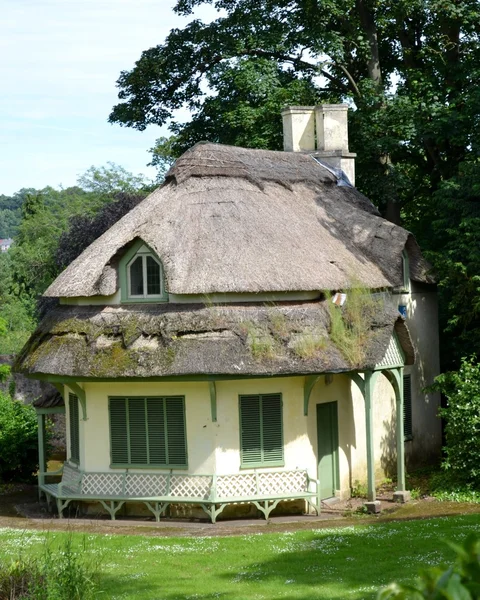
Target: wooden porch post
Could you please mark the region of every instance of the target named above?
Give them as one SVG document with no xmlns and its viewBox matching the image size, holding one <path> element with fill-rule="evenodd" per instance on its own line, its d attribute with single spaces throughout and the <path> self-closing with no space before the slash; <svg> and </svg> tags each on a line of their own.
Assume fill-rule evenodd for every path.
<svg viewBox="0 0 480 600">
<path fill-rule="evenodd" d="M 365 374 L 365 394 L 364 392 L 365 408 L 366 438 L 367 466 L 367 498 L 370 503 L 376 500 L 375 479 L 374 447 L 373 436 L 373 392 L 378 374 L 377 372 L 367 371 Z"/>
<path fill-rule="evenodd" d="M 43 472 L 46 472 L 45 440 L 45 414 L 37 412 L 38 434 L 39 463 L 39 484 L 45 484 Z"/>
<path fill-rule="evenodd" d="M 396 404 L 396 434 L 397 456 L 397 490 L 401 492 L 406 492 L 405 471 L 404 431 L 404 401 L 403 378 L 403 367 L 400 367 L 393 372 L 397 385 L 395 386 Z"/>
</svg>

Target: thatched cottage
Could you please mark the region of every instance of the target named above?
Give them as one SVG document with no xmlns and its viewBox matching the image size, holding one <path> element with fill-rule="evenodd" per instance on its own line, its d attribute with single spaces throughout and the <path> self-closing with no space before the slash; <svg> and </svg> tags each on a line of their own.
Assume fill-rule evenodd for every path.
<svg viewBox="0 0 480 600">
<path fill-rule="evenodd" d="M 386 473 L 398 475 L 398 499 L 406 499 L 404 460 L 428 459 L 440 449 L 439 396 L 422 390 L 439 373 L 436 289 L 416 241 L 408 231 L 383 219 L 371 202 L 354 188 L 354 156 L 348 149 L 346 105 L 325 105 L 313 108 L 295 107 L 283 111 L 285 152 L 256 150 L 205 143 L 196 145 L 176 161 L 162 185 L 85 250 L 44 293 L 59 300 L 59 306 L 47 315 L 18 357 L 17 368 L 30 376 L 55 383 L 66 400 L 68 481 L 50 489 L 41 474 L 42 490 L 56 498 L 60 512 L 71 500 L 99 499 L 113 517 L 127 499 L 139 499 L 155 514 L 186 514 L 197 503 L 214 519 L 229 503 L 244 512 L 256 506 L 267 516 L 278 501 L 300 499 L 318 509 L 323 499 L 348 496 L 356 482 L 367 484 L 369 501 L 375 501 L 375 485 Z"/>
</svg>

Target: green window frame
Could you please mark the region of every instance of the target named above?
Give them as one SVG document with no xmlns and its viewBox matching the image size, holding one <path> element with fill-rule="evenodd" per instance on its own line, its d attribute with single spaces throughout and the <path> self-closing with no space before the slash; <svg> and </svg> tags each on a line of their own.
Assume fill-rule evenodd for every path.
<svg viewBox="0 0 480 600">
<path fill-rule="evenodd" d="M 69 393 L 69 421 L 70 443 L 70 460 L 78 465 L 80 461 L 80 447 L 79 424 L 79 402 L 78 398 L 75 394 Z"/>
<path fill-rule="evenodd" d="M 281 394 L 259 394 L 255 395 L 239 395 L 240 426 L 240 443 L 241 467 L 246 468 L 259 467 L 284 466 L 283 427 L 283 406 Z"/>
<path fill-rule="evenodd" d="M 402 293 L 410 293 L 410 270 L 409 259 L 407 251 L 403 249 L 402 256 L 402 274 L 403 282 Z"/>
<path fill-rule="evenodd" d="M 165 284 L 164 270 L 162 262 L 149 246 L 141 240 L 137 240 L 128 250 L 121 259 L 119 265 L 119 275 L 122 303 L 136 303 L 163 302 L 168 301 L 168 295 Z M 137 285 L 141 286 L 141 291 L 132 291 L 132 281 L 137 278 Z M 158 290 L 153 292 L 151 288 L 158 286 Z M 136 274 L 133 273 L 133 269 L 137 270 Z"/>
<path fill-rule="evenodd" d="M 185 408 L 185 396 L 142 397 L 109 397 L 109 412 L 111 463 L 111 467 L 149 467 L 188 468 Z"/>
<path fill-rule="evenodd" d="M 412 397 L 411 376 L 412 375 L 408 374 L 403 376 L 403 394 L 404 398 L 403 407 L 404 435 L 404 440 L 408 441 L 413 439 L 412 416 Z"/>
</svg>

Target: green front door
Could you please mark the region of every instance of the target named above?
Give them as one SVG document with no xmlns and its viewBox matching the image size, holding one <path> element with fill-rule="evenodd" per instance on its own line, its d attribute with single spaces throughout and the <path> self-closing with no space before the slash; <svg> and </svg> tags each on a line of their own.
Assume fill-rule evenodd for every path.
<svg viewBox="0 0 480 600">
<path fill-rule="evenodd" d="M 320 482 L 320 489 L 321 499 L 329 498 L 335 495 L 335 490 L 338 489 L 338 419 L 337 402 L 331 402 L 327 403 L 317 404 L 317 428 L 318 450 L 318 475 Z"/>
</svg>

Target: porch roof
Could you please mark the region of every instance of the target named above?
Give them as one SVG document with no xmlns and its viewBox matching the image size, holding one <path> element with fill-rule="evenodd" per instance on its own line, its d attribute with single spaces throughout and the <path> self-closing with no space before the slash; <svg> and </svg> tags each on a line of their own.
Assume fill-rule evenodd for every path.
<svg viewBox="0 0 480 600">
<path fill-rule="evenodd" d="M 53 375 L 87 378 L 171 377 L 193 375 L 257 376 L 344 372 L 374 368 L 386 355 L 392 336 L 395 331 L 405 357 L 405 365 L 414 363 L 414 352 L 408 330 L 402 317 L 392 308 L 380 304 L 365 314 L 364 335 L 353 354 L 331 335 L 330 308 L 326 300 L 317 302 L 280 303 L 274 306 L 260 306 L 256 304 L 233 304 L 224 306 L 192 305 L 61 306 L 49 313 L 17 358 L 15 368 L 29 375 Z"/>
</svg>

